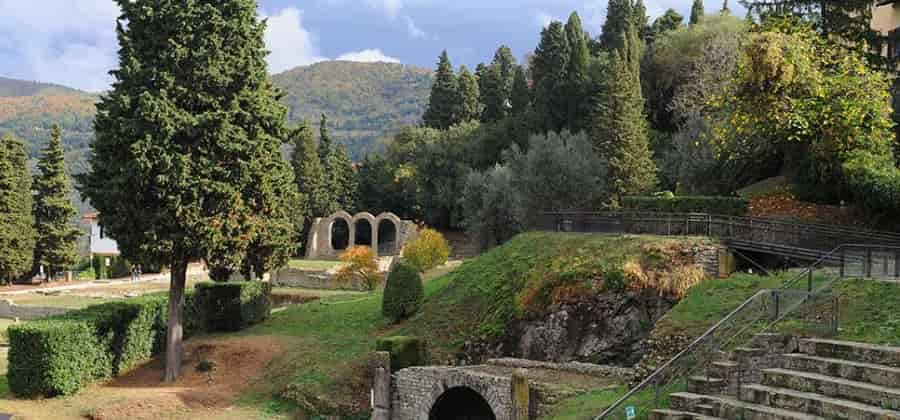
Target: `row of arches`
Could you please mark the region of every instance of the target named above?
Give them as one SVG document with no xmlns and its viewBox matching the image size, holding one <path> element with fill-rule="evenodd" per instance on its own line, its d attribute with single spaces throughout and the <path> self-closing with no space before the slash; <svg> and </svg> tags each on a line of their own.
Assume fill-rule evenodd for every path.
<svg viewBox="0 0 900 420">
<path fill-rule="evenodd" d="M 372 247 L 379 256 L 396 255 L 400 234 L 401 219 L 391 213 L 385 213 L 376 217 L 369 213 L 361 213 L 353 216 L 345 212 L 339 212 L 329 217 L 328 228 L 328 243 L 334 251 L 339 252 L 353 246 L 362 245 Z"/>
</svg>

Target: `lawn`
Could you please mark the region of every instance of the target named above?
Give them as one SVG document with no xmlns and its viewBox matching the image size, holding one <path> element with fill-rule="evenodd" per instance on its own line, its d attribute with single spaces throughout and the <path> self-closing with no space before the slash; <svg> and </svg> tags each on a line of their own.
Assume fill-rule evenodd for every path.
<svg viewBox="0 0 900 420">
<path fill-rule="evenodd" d="M 289 261 L 288 267 L 292 269 L 305 270 L 329 270 L 343 264 L 342 262 L 334 260 L 317 260 L 297 259 L 293 259 Z"/>
</svg>

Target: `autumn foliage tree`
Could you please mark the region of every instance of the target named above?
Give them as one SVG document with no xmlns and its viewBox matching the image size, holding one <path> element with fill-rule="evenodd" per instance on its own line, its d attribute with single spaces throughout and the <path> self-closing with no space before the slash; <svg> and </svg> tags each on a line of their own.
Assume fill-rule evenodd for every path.
<svg viewBox="0 0 900 420">
<path fill-rule="evenodd" d="M 289 211 L 281 208 L 293 185 L 293 174 L 278 150 L 288 137 L 285 107 L 278 102 L 279 94 L 269 79 L 264 40 L 265 23 L 259 17 L 255 0 L 161 0 L 152 2 L 116 1 L 122 12 L 118 25 L 119 68 L 111 72 L 114 80 L 111 90 L 100 99 L 95 125 L 96 136 L 90 159 L 91 171 L 81 178 L 81 190 L 100 213 L 100 220 L 111 237 L 116 239 L 124 258 L 171 267 L 165 378 L 168 383 L 178 378 L 182 359 L 183 305 L 187 267 L 190 261 L 205 260 L 212 266 L 240 268 L 244 265 L 267 266 L 269 258 L 282 259 L 287 241 L 282 235 L 290 233 Z"/>
<path fill-rule="evenodd" d="M 340 256 L 340 260 L 345 264 L 339 269 L 335 278 L 338 282 L 347 285 L 351 285 L 359 281 L 367 290 L 372 291 L 379 287 L 384 280 L 384 276 L 379 271 L 375 254 L 372 248 L 365 246 L 354 246 L 343 252 Z"/>
</svg>

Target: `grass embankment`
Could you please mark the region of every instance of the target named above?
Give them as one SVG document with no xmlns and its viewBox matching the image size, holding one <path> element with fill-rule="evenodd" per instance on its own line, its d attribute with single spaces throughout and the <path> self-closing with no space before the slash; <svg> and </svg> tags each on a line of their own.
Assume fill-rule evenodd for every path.
<svg viewBox="0 0 900 420">
<path fill-rule="evenodd" d="M 604 280 L 604 276 L 613 273 L 621 279 L 626 263 L 632 262 L 649 269 L 671 262 L 676 249 L 696 239 L 596 235 L 529 233 L 460 266 L 454 270 L 443 268 L 431 273 L 425 285 L 426 301 L 420 313 L 402 324 L 392 325 L 381 316 L 381 294 L 324 298 L 318 302 L 288 309 L 276 314 L 265 324 L 249 330 L 243 334 L 289 336 L 296 340 L 288 355 L 272 366 L 266 379 L 270 386 L 247 395 L 242 403 L 259 407 L 288 406 L 296 404 L 310 415 L 334 413 L 368 415 L 368 375 L 366 359 L 378 337 L 394 335 L 419 335 L 428 339 L 434 363 L 450 361 L 466 339 L 493 339 L 503 332 L 507 323 L 517 317 L 534 315 L 534 309 L 544 309 L 556 299 L 581 298 Z M 270 400 L 272 394 L 285 390 L 283 399 Z M 572 294 L 552 293 L 561 289 Z"/>
</svg>

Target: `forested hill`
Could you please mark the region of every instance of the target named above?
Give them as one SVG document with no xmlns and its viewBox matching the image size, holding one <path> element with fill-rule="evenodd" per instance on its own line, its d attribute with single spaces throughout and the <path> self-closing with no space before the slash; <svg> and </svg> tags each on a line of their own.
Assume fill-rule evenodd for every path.
<svg viewBox="0 0 900 420">
<path fill-rule="evenodd" d="M 287 93 L 283 100 L 291 109 L 291 122 L 296 123 L 305 119 L 312 124 L 317 124 L 322 113 L 328 114 L 332 136 L 340 142 L 347 145 L 354 160 L 360 160 L 366 153 L 377 150 L 377 141 L 386 134 L 404 125 L 418 124 L 428 102 L 432 76 L 431 70 L 397 64 L 381 63 L 362 63 L 335 61 L 328 61 L 309 66 L 299 67 L 274 76 L 274 82 Z"/>
<path fill-rule="evenodd" d="M 284 101 L 291 109 L 291 121 L 296 123 L 305 119 L 316 125 L 322 113 L 328 114 L 332 137 L 347 145 L 353 159 L 360 159 L 367 153 L 377 149 L 376 144 L 384 135 L 401 126 L 418 122 L 427 104 L 432 77 L 430 70 L 396 64 L 378 63 L 324 62 L 312 66 L 296 68 L 274 76 L 275 83 L 286 92 Z M 0 77 L 0 135 L 11 132 L 26 141 L 30 157 L 35 158 L 48 139 L 51 125 L 58 122 L 64 130 L 64 142 L 71 171 L 77 172 L 83 169 L 85 152 L 93 136 L 92 125 L 98 96 L 62 86 L 10 79 Z"/>
</svg>

